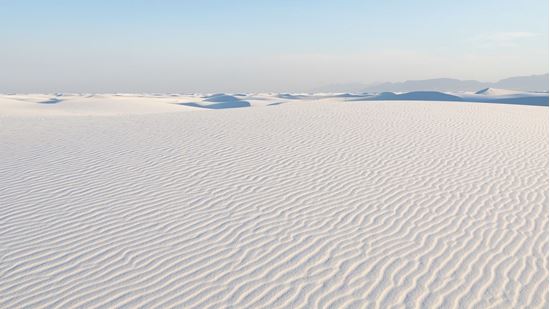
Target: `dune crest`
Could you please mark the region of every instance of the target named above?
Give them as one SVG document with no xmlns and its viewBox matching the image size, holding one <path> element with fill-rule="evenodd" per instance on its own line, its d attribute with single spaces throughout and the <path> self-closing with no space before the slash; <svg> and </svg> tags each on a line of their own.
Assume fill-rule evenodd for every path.
<svg viewBox="0 0 550 309">
<path fill-rule="evenodd" d="M 498 96 L 507 95 L 513 95 L 522 94 L 522 92 L 518 91 L 504 89 L 490 88 L 486 88 L 475 92 L 475 94 L 486 95 Z"/>
</svg>

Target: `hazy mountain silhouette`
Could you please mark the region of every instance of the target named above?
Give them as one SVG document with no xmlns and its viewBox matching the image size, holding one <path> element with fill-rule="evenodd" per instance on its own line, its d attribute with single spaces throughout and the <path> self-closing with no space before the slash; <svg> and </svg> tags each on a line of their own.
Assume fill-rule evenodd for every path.
<svg viewBox="0 0 550 309">
<path fill-rule="evenodd" d="M 389 82 L 380 84 L 366 85 L 365 87 L 366 91 L 377 92 L 390 92 L 425 91 L 472 91 L 490 87 L 491 83 L 486 83 L 473 80 L 462 80 L 446 78 L 438 78 L 440 79 L 417 80 L 413 80 L 402 82 L 393 83 Z"/>
<path fill-rule="evenodd" d="M 403 82 L 390 82 L 374 84 L 366 84 L 362 85 L 357 83 L 328 85 L 317 89 L 313 92 L 399 92 L 422 91 L 477 91 L 484 88 L 499 88 L 522 91 L 548 91 L 549 73 L 546 74 L 514 77 L 508 78 L 495 82 L 482 82 L 474 80 L 463 80 L 447 78 L 443 78 L 422 80 L 411 80 Z"/>
<path fill-rule="evenodd" d="M 549 74 L 542 74 L 540 75 L 523 76 L 517 77 L 513 77 L 501 80 L 490 86 L 493 88 L 497 88 L 514 90 L 541 91 L 548 91 L 549 79 Z"/>
</svg>

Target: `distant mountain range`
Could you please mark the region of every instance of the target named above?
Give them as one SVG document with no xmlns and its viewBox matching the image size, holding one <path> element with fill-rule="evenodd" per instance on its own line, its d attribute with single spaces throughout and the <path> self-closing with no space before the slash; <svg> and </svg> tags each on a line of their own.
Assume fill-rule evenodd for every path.
<svg viewBox="0 0 550 309">
<path fill-rule="evenodd" d="M 399 92 L 422 91 L 446 91 L 450 92 L 463 91 L 477 91 L 484 88 L 496 88 L 523 91 L 548 91 L 549 79 L 549 73 L 546 74 L 514 77 L 503 79 L 497 82 L 482 82 L 474 80 L 463 80 L 447 78 L 443 78 L 422 80 L 411 80 L 403 82 L 390 82 L 374 84 L 364 84 L 356 83 L 328 85 L 314 90 L 314 92 Z"/>
</svg>

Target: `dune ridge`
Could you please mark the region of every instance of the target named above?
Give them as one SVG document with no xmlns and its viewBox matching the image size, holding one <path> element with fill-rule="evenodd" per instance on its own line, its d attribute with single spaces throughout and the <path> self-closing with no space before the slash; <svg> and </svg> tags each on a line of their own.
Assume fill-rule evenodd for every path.
<svg viewBox="0 0 550 309">
<path fill-rule="evenodd" d="M 277 106 L 284 104 L 299 104 L 323 102 L 335 102 L 344 103 L 356 101 L 420 101 L 490 103 L 539 106 L 548 106 L 548 92 L 522 92 L 503 89 L 486 88 L 476 92 L 461 92 L 417 91 L 402 93 L 385 92 L 379 93 L 265 93 L 231 94 L 218 93 L 212 94 L 65 94 L 61 93 L 51 94 L 0 94 L 0 115 L 45 117 L 60 116 L 117 116 L 133 114 L 170 113 L 176 112 L 201 111 L 208 111 L 224 109 Z"/>
<path fill-rule="evenodd" d="M 543 308 L 548 307 L 548 111 L 546 107 L 450 102 L 323 102 L 281 105 L 271 108 L 242 108 L 193 113 L 172 112 L 172 106 L 162 114 L 122 115 L 114 117 L 56 116 L 45 118 L 1 114 L 0 181 L 0 302 L 1 308 L 110 308 L 115 307 L 250 308 L 329 307 L 426 308 Z"/>
</svg>

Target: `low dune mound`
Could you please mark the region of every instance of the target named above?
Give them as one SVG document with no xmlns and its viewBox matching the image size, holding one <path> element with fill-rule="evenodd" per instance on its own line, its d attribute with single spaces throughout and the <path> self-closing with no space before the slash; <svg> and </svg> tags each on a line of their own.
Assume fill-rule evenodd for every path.
<svg viewBox="0 0 550 309">
<path fill-rule="evenodd" d="M 549 101 L 547 92 L 524 92 L 505 89 L 491 88 L 486 88 L 472 94 L 466 93 L 460 94 L 464 101 L 472 102 L 495 103 L 506 104 L 525 105 L 544 106 L 548 106 Z"/>
<path fill-rule="evenodd" d="M 383 92 L 371 97 L 365 99 L 369 99 L 373 100 L 375 99 L 380 100 L 397 100 L 398 95 L 396 93 L 390 92 Z"/>
<path fill-rule="evenodd" d="M 475 92 L 475 94 L 482 95 L 491 96 L 495 96 L 512 95 L 525 94 L 525 92 L 504 89 L 490 88 L 486 88 Z"/>
<path fill-rule="evenodd" d="M 191 96 L 178 96 L 162 95 L 114 94 L 97 94 L 93 95 L 85 94 L 64 94 L 62 95 L 0 95 L 0 112 L 4 115 L 18 115 L 46 117 L 57 116 L 106 116 L 160 113 L 199 110 L 201 109 L 182 106 L 173 104 L 183 100 L 189 101 L 198 100 Z"/>
<path fill-rule="evenodd" d="M 326 97 L 331 98 L 362 98 L 374 96 L 372 94 L 364 93 L 336 93 L 334 94 L 330 94 L 326 95 Z"/>
<path fill-rule="evenodd" d="M 433 91 L 413 91 L 415 92 L 410 92 L 398 94 L 391 92 L 383 92 L 378 95 L 371 97 L 366 98 L 366 100 L 401 100 L 424 101 L 462 101 L 462 98 L 457 96 L 441 92 Z"/>
<path fill-rule="evenodd" d="M 248 102 L 236 96 L 238 95 L 232 95 L 221 93 L 209 95 L 202 97 L 202 100 L 197 102 L 192 102 L 178 103 L 178 105 L 181 105 L 206 109 L 219 109 L 236 108 L 249 107 L 252 105 Z M 238 96 L 245 98 L 246 95 L 239 94 Z"/>
<path fill-rule="evenodd" d="M 249 107 L 252 105 L 248 102 L 243 100 L 234 100 L 236 101 L 214 102 L 207 101 L 199 102 L 178 103 L 178 105 L 201 108 L 210 109 L 219 109 L 236 108 Z"/>
<path fill-rule="evenodd" d="M 373 96 L 368 96 L 361 98 L 349 99 L 353 101 L 389 101 L 393 100 L 408 101 L 420 101 L 465 102 L 512 104 L 521 105 L 548 106 L 548 93 L 522 92 L 503 89 L 487 88 L 474 93 L 447 93 L 435 91 L 416 91 L 403 93 L 383 92 Z"/>
<path fill-rule="evenodd" d="M 38 103 L 43 104 L 56 104 L 62 102 L 62 99 L 58 97 L 53 97 L 47 100 L 38 102 Z"/>
<path fill-rule="evenodd" d="M 241 101 L 241 99 L 236 97 L 236 96 L 220 93 L 212 95 L 208 96 L 205 96 L 203 101 L 206 102 L 212 102 L 225 103 L 230 102 Z"/>
<path fill-rule="evenodd" d="M 308 99 L 312 97 L 311 95 L 305 94 L 296 94 L 284 93 L 280 93 L 282 94 L 277 94 L 276 97 L 283 99 L 295 100 L 299 100 Z"/>
</svg>

